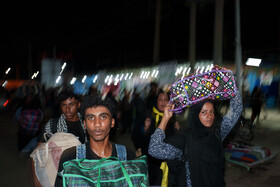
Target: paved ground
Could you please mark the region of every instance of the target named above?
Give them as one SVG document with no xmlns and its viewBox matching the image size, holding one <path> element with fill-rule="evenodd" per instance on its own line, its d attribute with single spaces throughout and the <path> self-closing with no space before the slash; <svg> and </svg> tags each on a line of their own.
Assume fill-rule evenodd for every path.
<svg viewBox="0 0 280 187">
<path fill-rule="evenodd" d="M 254 167 L 249 171 L 242 167 L 232 164 L 227 163 L 226 168 L 226 175 L 225 179 L 228 187 L 280 187 L 280 159 L 279 154 L 275 158 L 267 162 L 258 165 Z M 255 145 L 263 146 L 269 148 L 272 152 L 276 152 L 280 153 L 280 112 L 277 110 L 273 110 L 269 109 L 267 112 L 267 117 L 265 120 L 262 113 L 260 120 L 261 128 L 263 129 L 261 133 L 257 134 L 255 138 L 251 141 L 247 142 Z M 249 110 L 246 115 L 248 117 L 251 115 Z M 240 140 L 237 136 L 235 139 L 236 141 Z"/>
<path fill-rule="evenodd" d="M 12 116 L 6 113 L 0 115 L 0 154 L 1 166 L 1 170 L 0 177 L 1 175 L 0 186 L 3 187 L 19 187 L 17 186 L 26 187 L 31 187 L 31 178 L 29 164 L 29 160 L 25 157 L 19 155 L 17 151 L 17 131 L 18 127 L 17 127 L 16 123 L 12 123 Z"/>
<path fill-rule="evenodd" d="M 31 181 L 30 166 L 28 157 L 20 156 L 16 150 L 17 143 L 16 138 L 17 127 L 16 123 L 12 123 L 11 115 L 1 113 L 0 118 L 1 122 L 0 127 L 0 150 L 1 170 L 0 177 L 1 175 L 0 186 L 6 187 L 31 187 Z M 256 166 L 249 171 L 243 167 L 228 163 L 226 165 L 226 174 L 225 179 L 228 187 L 273 187 L 280 186 L 280 161 L 279 156 L 269 162 Z M 274 109 L 267 110 L 268 115 L 266 120 L 264 120 L 262 115 L 260 121 L 263 129 L 262 133 L 258 134 L 250 143 L 256 145 L 261 145 L 269 148 L 274 152 L 280 152 L 280 113 Z M 131 141 L 130 140 L 130 134 L 119 135 L 116 141 L 120 143 L 127 145 L 130 149 L 135 150 Z M 250 114 L 249 110 L 246 115 L 247 116 L 251 115 Z M 234 140 L 240 140 L 237 136 Z"/>
<path fill-rule="evenodd" d="M 227 187 L 280 187 L 280 158 L 279 154 L 275 158 L 264 163 L 256 166 L 248 170 L 244 167 L 226 162 L 225 177 Z M 280 152 L 280 112 L 275 109 L 267 109 L 267 116 L 264 120 L 264 113 L 261 114 L 260 120 L 261 128 L 263 128 L 262 133 L 257 134 L 255 138 L 251 141 L 246 142 L 255 145 L 264 146 L 270 149 L 274 152 Z M 120 137 L 116 140 L 120 143 L 125 144 L 129 147 L 134 150 L 133 144 L 129 140 L 130 134 L 126 134 Z M 249 118 L 251 114 L 250 110 L 246 110 L 245 118 Z M 237 135 L 232 141 L 243 141 Z"/>
</svg>

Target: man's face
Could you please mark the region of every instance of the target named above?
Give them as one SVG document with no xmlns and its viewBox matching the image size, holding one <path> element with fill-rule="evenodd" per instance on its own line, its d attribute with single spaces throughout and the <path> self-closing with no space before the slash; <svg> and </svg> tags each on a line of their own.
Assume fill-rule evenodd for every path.
<svg viewBox="0 0 280 187">
<path fill-rule="evenodd" d="M 74 98 L 69 98 L 64 101 L 63 101 L 60 103 L 60 107 L 62 111 L 62 112 L 65 116 L 67 121 L 75 121 L 79 120 L 78 111 L 79 108 L 81 103 L 73 97 Z"/>
<path fill-rule="evenodd" d="M 97 142 L 107 140 L 105 139 L 109 139 L 109 135 L 111 128 L 113 128 L 115 124 L 115 120 L 112 116 L 108 108 L 103 106 L 99 106 L 95 107 L 87 108 L 85 111 L 85 117 L 84 122 L 85 128 L 86 128 L 89 135 L 93 140 Z"/>
</svg>

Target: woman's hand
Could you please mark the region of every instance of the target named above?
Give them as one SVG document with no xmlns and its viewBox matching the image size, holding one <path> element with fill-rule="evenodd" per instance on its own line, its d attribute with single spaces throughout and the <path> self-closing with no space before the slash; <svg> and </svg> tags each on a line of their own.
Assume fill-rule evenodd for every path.
<svg viewBox="0 0 280 187">
<path fill-rule="evenodd" d="M 170 110 L 174 109 L 174 106 L 176 105 L 172 104 L 172 105 L 168 103 L 164 108 L 164 112 L 163 117 L 164 119 L 169 120 L 173 115 L 173 111 Z"/>
<path fill-rule="evenodd" d="M 166 128 L 166 126 L 169 120 L 173 115 L 173 111 L 170 110 L 174 109 L 175 105 L 173 103 L 172 105 L 168 103 L 164 108 L 164 113 L 161 121 L 158 127 L 159 128 L 163 130 L 167 129 Z"/>
</svg>

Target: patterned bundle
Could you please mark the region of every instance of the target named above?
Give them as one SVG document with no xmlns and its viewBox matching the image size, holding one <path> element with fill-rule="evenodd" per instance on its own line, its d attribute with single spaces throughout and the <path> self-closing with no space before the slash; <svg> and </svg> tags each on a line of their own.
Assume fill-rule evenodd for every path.
<svg viewBox="0 0 280 187">
<path fill-rule="evenodd" d="M 236 95 L 236 85 L 232 71 L 228 70 L 225 68 L 215 65 L 212 70 L 201 74 L 191 74 L 179 80 L 171 85 L 170 90 L 171 95 L 170 96 L 170 102 L 175 105 L 173 112 L 178 113 L 182 112 L 182 108 L 189 107 L 200 101 L 207 99 L 224 100 L 230 99 Z"/>
</svg>

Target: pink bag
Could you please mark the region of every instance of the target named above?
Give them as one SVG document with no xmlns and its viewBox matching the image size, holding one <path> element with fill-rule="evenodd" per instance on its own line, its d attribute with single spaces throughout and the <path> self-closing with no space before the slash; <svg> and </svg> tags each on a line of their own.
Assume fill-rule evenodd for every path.
<svg viewBox="0 0 280 187">
<path fill-rule="evenodd" d="M 189 107 L 200 101 L 207 99 L 224 100 L 230 99 L 236 95 L 236 85 L 232 71 L 228 70 L 225 68 L 215 65 L 211 71 L 200 74 L 191 74 L 179 80 L 171 85 L 170 90 L 171 95 L 170 96 L 170 103 L 175 104 L 175 109 L 174 107 L 173 112 L 178 113 L 182 112 L 182 108 Z"/>
</svg>

